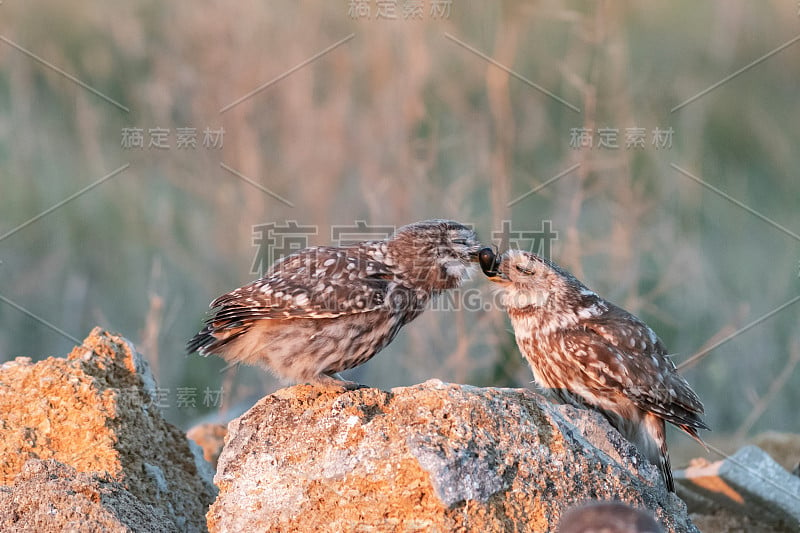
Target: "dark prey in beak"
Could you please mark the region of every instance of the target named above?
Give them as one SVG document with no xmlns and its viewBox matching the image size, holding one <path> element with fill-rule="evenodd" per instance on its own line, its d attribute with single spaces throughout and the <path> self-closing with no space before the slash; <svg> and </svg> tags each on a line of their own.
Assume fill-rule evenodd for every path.
<svg viewBox="0 0 800 533">
<path fill-rule="evenodd" d="M 498 269 L 500 261 L 500 257 L 489 247 L 481 249 L 478 253 L 478 260 L 482 270 L 487 277 L 494 277 L 498 275 Z"/>
</svg>

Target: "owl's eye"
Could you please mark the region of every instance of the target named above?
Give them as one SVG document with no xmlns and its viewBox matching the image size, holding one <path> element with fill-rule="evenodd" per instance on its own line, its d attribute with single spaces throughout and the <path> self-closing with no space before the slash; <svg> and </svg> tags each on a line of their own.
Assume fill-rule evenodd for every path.
<svg viewBox="0 0 800 533">
<path fill-rule="evenodd" d="M 534 270 L 518 265 L 515 265 L 516 270 L 521 273 L 527 275 L 532 276 L 535 274 Z"/>
<path fill-rule="evenodd" d="M 467 240 L 465 239 L 454 239 L 452 242 L 455 244 L 463 245 L 467 245 Z"/>
</svg>

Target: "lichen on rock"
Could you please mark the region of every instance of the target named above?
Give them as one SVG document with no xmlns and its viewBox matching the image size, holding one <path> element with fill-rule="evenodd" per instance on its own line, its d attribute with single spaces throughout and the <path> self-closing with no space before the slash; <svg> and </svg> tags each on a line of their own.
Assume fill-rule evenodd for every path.
<svg viewBox="0 0 800 533">
<path fill-rule="evenodd" d="M 374 389 L 345 390 L 301 385 L 281 390 L 261 400 L 241 417 L 231 422 L 215 478 L 221 492 L 207 515 L 210 531 L 274 530 L 279 531 L 423 531 L 438 530 L 503 531 L 552 531 L 567 507 L 591 500 L 617 500 L 651 512 L 667 531 L 695 531 L 680 500 L 666 490 L 657 471 L 596 412 L 551 404 L 533 391 L 450 385 L 433 379 L 420 385 L 385 392 Z"/>
</svg>

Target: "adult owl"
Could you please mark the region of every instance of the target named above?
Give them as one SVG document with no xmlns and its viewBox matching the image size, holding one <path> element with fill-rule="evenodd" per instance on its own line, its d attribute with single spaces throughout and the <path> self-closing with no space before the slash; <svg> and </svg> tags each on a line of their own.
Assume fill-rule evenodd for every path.
<svg viewBox="0 0 800 533">
<path fill-rule="evenodd" d="M 344 247 L 310 247 L 285 257 L 273 264 L 263 277 L 217 298 L 209 305 L 212 309 L 203 329 L 190 340 L 187 347 L 189 352 L 198 351 L 201 355 L 218 354 L 230 363 L 244 363 L 266 367 L 281 379 L 297 382 L 312 382 L 354 385 L 336 378 L 337 373 L 363 364 L 391 342 L 399 330 L 422 313 L 430 299 L 443 291 L 459 287 L 472 262 L 476 261 L 480 245 L 473 230 L 459 222 L 438 219 L 419 222 L 400 227 L 393 236 L 385 240 L 362 242 Z"/>
</svg>

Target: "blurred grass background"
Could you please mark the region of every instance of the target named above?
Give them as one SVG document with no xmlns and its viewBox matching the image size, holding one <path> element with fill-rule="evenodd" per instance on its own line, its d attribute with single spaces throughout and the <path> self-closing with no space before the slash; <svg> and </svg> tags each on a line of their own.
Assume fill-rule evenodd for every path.
<svg viewBox="0 0 800 533">
<path fill-rule="evenodd" d="M 485 243 L 510 219 L 514 229 L 537 230 L 549 219 L 558 233 L 551 255 L 595 290 L 647 320 L 681 362 L 797 296 L 800 288 L 800 178 L 800 43 L 791 45 L 678 110 L 670 110 L 800 34 L 798 4 L 790 1 L 626 2 L 560 1 L 451 2 L 446 13 L 432 14 L 433 0 L 424 0 L 421 17 L 403 17 L 411 2 L 397 1 L 395 20 L 377 18 L 381 2 L 367 2 L 369 17 L 353 17 L 352 2 L 101 2 L 33 1 L 0 3 L 0 234 L 5 234 L 126 163 L 130 167 L 0 241 L 0 360 L 66 354 L 74 342 L 16 308 L 10 301 L 80 340 L 97 324 L 131 338 L 150 361 L 164 390 L 168 417 L 183 428 L 220 408 L 204 405 L 202 391 L 223 389 L 225 415 L 282 385 L 254 367 L 221 374 L 222 360 L 184 355 L 184 343 L 198 330 L 211 299 L 253 279 L 253 225 L 291 221 L 320 228 L 308 244 L 330 244 L 332 227 L 361 220 L 380 225 L 399 225 L 426 218 L 452 218 L 474 224 Z M 712 350 L 685 373 L 705 403 L 714 437 L 744 437 L 766 429 L 800 432 L 796 408 L 800 401 L 798 303 Z M 394 344 L 347 377 L 382 388 L 413 384 L 432 377 L 487 386 L 527 386 L 531 378 L 487 283 L 475 276 L 465 288 L 481 294 L 488 309 L 433 309 L 403 330 Z M 169 149 L 125 149 L 121 130 L 135 128 L 169 128 Z M 219 110 L 350 35 L 351 39 L 223 113 Z M 784 231 L 675 170 L 674 163 L 788 230 Z M 197 128 L 197 149 L 177 149 L 174 134 L 179 127 Z M 625 150 L 625 131 L 633 126 L 646 129 L 646 147 Z M 126 107 L 126 112 L 31 57 L 31 53 Z M 593 129 L 593 149 L 570 146 L 573 128 Z M 225 128 L 223 148 L 201 146 L 204 128 Z M 598 148 L 597 128 L 617 129 L 619 149 Z M 220 167 L 221 162 L 291 202 L 292 208 Z M 673 128 L 672 147 L 653 147 L 652 130 Z M 578 168 L 510 206 L 511 202 L 578 163 Z M 177 389 L 196 390 L 195 406 L 178 404 Z M 552 92 L 580 112 L 532 87 L 532 83 Z M 515 74 L 485 60 L 468 47 L 488 56 Z"/>
</svg>

